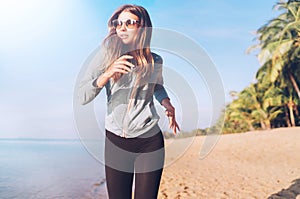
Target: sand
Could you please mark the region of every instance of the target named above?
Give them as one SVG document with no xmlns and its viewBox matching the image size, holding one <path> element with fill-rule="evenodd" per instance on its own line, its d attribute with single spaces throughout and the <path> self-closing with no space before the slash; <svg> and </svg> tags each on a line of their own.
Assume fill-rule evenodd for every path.
<svg viewBox="0 0 300 199">
<path fill-rule="evenodd" d="M 207 136 L 196 137 L 192 139 L 170 139 L 166 140 L 166 166 L 164 170 L 159 191 L 158 199 L 265 199 L 300 199 L 300 127 L 295 128 L 285 128 L 236 134 L 221 135 L 217 143 L 211 152 L 203 159 L 200 158 L 200 151 Z M 105 182 L 96 183 L 85 198 L 89 199 L 98 198 L 107 198 Z"/>
<path fill-rule="evenodd" d="M 204 159 L 200 159 L 199 152 L 205 139 L 205 136 L 196 137 L 184 155 L 174 161 L 164 169 L 158 199 L 176 199 L 182 198 L 191 199 L 195 198 L 215 199 L 222 198 L 226 199 L 271 198 L 300 198 L 300 127 L 295 128 L 285 128 L 236 134 L 222 135 L 213 150 Z M 166 144 L 173 142 L 172 140 L 167 140 Z"/>
</svg>

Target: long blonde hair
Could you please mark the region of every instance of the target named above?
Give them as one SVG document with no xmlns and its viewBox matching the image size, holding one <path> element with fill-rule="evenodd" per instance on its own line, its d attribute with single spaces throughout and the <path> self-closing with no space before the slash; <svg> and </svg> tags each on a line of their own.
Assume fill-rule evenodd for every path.
<svg viewBox="0 0 300 199">
<path fill-rule="evenodd" d="M 131 99 L 135 97 L 139 84 L 142 78 L 146 76 L 149 76 L 154 69 L 154 62 L 153 57 L 150 50 L 150 45 L 152 34 L 152 25 L 149 14 L 146 9 L 140 6 L 130 4 L 126 4 L 118 8 L 112 15 L 108 21 L 108 28 L 109 32 L 106 38 L 102 41 L 102 46 L 105 50 L 104 52 L 105 54 L 102 64 L 106 69 L 118 58 L 124 54 L 129 54 L 133 56 L 136 62 L 136 68 L 137 66 L 136 75 L 135 89 L 132 93 Z M 112 21 L 118 18 L 123 11 L 129 12 L 137 16 L 139 20 L 139 26 L 140 30 L 134 42 L 134 50 L 130 52 L 126 49 L 126 45 L 123 44 L 121 40 L 117 35 L 116 30 L 112 25 Z M 120 72 L 113 77 L 113 81 L 118 81 L 122 75 Z"/>
<path fill-rule="evenodd" d="M 108 21 L 108 26 L 109 32 L 106 38 L 102 41 L 102 46 L 105 50 L 106 55 L 105 56 L 105 67 L 107 68 L 118 58 L 125 53 L 132 55 L 136 60 L 138 66 L 139 66 L 138 70 L 138 74 L 148 74 L 153 68 L 149 67 L 149 63 L 153 67 L 153 58 L 150 49 L 150 43 L 152 35 L 152 24 L 148 13 L 145 8 L 135 5 L 127 4 L 118 8 L 112 15 Z M 121 40 L 117 35 L 116 30 L 112 25 L 112 21 L 118 18 L 118 16 L 124 11 L 129 12 L 135 15 L 139 18 L 139 24 L 140 32 L 137 37 L 134 44 L 134 50 L 129 53 L 128 50 Z M 121 76 L 114 78 L 115 82 Z"/>
</svg>

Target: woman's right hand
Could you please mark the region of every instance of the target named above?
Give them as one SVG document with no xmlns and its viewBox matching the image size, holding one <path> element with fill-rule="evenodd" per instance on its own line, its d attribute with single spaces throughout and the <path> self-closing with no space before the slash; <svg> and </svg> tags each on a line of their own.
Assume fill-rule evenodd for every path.
<svg viewBox="0 0 300 199">
<path fill-rule="evenodd" d="M 98 77 L 95 83 L 96 83 L 95 87 L 101 88 L 105 85 L 110 78 L 114 78 L 118 73 L 121 74 L 126 74 L 130 72 L 131 72 L 131 67 L 135 67 L 132 63 L 127 60 L 129 59 L 133 59 L 133 56 L 128 55 L 124 55 L 120 57 L 115 61 L 113 62 L 103 74 Z"/>
<path fill-rule="evenodd" d="M 120 57 L 115 61 L 111 64 L 111 65 L 106 71 L 105 73 L 111 78 L 112 77 L 117 73 L 126 74 L 132 71 L 131 67 L 132 68 L 136 66 L 132 64 L 132 63 L 127 60 L 129 59 L 133 59 L 133 56 L 129 55 L 124 55 Z"/>
</svg>

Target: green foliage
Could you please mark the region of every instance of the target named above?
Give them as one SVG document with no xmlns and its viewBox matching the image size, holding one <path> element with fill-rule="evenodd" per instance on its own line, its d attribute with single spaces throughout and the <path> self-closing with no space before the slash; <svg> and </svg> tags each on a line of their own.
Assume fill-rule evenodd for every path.
<svg viewBox="0 0 300 199">
<path fill-rule="evenodd" d="M 247 87 L 237 94 L 234 91 L 236 97 L 226 108 L 224 112 L 225 118 L 223 133 L 230 133 L 243 132 L 251 130 L 264 129 L 286 126 L 292 126 L 299 125 L 300 121 L 299 115 L 300 97 L 300 92 L 299 88 L 300 82 L 300 1 L 292 1 L 284 2 L 282 1 L 273 6 L 277 9 L 282 11 L 280 15 L 276 18 L 271 20 L 257 30 L 259 43 L 249 48 L 248 51 L 250 52 L 259 47 L 260 51 L 257 57 L 261 65 L 256 75 L 257 82 Z"/>
</svg>

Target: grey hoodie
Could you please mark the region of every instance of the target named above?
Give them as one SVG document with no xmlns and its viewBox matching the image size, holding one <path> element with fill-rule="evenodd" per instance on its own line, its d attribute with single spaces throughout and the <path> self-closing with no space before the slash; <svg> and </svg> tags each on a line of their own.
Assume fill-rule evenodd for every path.
<svg viewBox="0 0 300 199">
<path fill-rule="evenodd" d="M 167 93 L 163 86 L 162 67 L 163 60 L 159 55 L 152 53 L 155 63 L 154 70 L 149 77 L 143 78 L 138 87 L 135 99 L 130 99 L 131 93 L 134 86 L 136 75 L 134 71 L 127 74 L 123 74 L 119 80 L 115 82 L 109 80 L 105 85 L 107 97 L 107 111 L 105 119 L 105 128 L 111 132 L 123 137 L 130 138 L 136 137 L 150 131 L 157 132 L 161 129 L 158 126 L 159 116 L 156 111 L 153 100 L 153 94 L 160 104 L 164 98 L 168 98 Z M 79 85 L 79 97 L 82 105 L 89 103 L 99 94 L 102 89 L 95 86 L 95 82 L 100 75 L 104 72 L 96 68 L 88 68 Z"/>
</svg>

